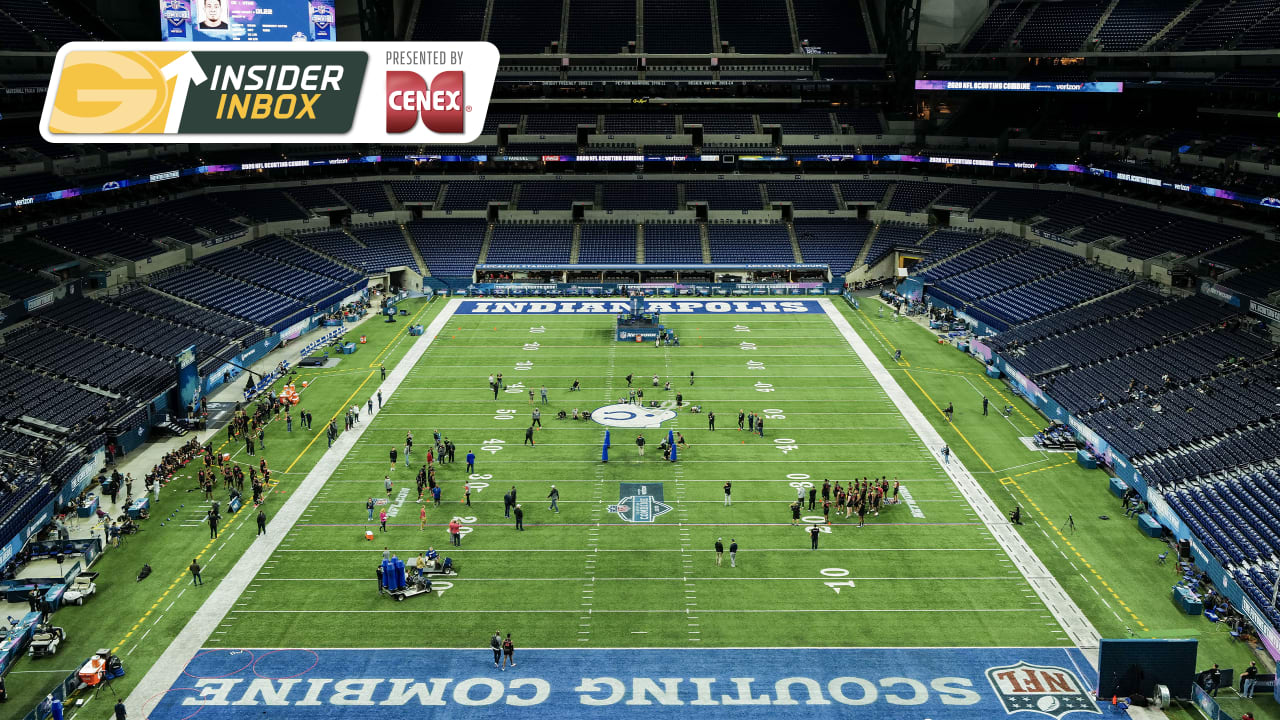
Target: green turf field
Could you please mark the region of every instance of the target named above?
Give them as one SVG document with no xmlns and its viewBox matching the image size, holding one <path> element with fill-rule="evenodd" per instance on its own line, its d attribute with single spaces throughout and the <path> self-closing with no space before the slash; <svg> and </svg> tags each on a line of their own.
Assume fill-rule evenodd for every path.
<svg viewBox="0 0 1280 720">
<path fill-rule="evenodd" d="M 1254 658 L 1247 645 L 1230 639 L 1227 627 L 1180 613 L 1169 598 L 1169 589 L 1181 577 L 1173 564 L 1158 565 L 1156 558 L 1167 546 L 1141 534 L 1133 520 L 1124 519 L 1119 502 L 1107 489 L 1108 475 L 1104 470 L 1084 470 L 1064 456 L 1044 453 L 1034 464 L 1022 466 L 1033 459 L 1017 438 L 1032 435 L 1048 422 L 1010 391 L 1006 383 L 985 377 L 980 364 L 949 346 L 937 344 L 935 335 L 917 324 L 879 313 L 877 300 L 864 300 L 860 311 L 841 309 L 866 341 L 876 350 L 912 399 L 926 414 L 994 501 L 1004 507 L 1019 502 L 1029 512 L 1021 534 L 1104 638 L 1196 638 L 1199 642 L 1198 666 L 1246 667 Z M 1257 694 L 1254 700 L 1242 700 L 1224 689 L 1217 699 L 1234 716 L 1251 710 L 1257 718 L 1280 719 L 1280 707 L 1272 698 Z M 1009 403 L 1016 408 L 1011 417 L 981 416 L 981 395 L 991 398 L 993 408 Z M 1175 718 L 1200 718 L 1197 710 L 1175 708 L 1165 712 Z M 955 423 L 945 423 L 939 410 L 950 402 L 956 406 Z M 890 358 L 894 350 L 903 349 L 903 363 L 893 363 Z M 1078 528 L 1073 532 L 1065 525 L 1070 515 Z"/>
<path fill-rule="evenodd" d="M 498 622 L 531 646 L 822 645 L 1050 645 L 1064 643 L 1061 630 L 825 316 L 686 316 L 677 318 L 682 348 L 614 342 L 610 318 L 456 316 L 337 470 L 226 622 L 217 641 L 228 646 L 463 646 L 474 644 Z M 813 552 L 805 525 L 793 526 L 789 506 L 800 483 L 866 477 L 900 478 L 918 512 L 902 502 L 857 528 L 857 517 L 823 523 L 819 551 Z M 366 542 L 366 498 L 382 496 L 390 448 L 402 449 L 409 430 L 422 447 L 436 429 L 457 443 L 459 462 L 441 467 L 442 507 L 427 506 L 427 528 L 420 531 L 414 476 L 426 453 L 395 469 L 390 530 Z M 445 592 L 399 604 L 375 593 L 374 571 L 384 545 L 407 560 L 431 545 L 456 559 L 462 572 Z M 686 406 L 662 429 L 613 429 L 610 463 L 599 462 L 605 427 L 555 418 L 556 411 L 608 406 L 625 393 L 628 373 L 649 400 L 673 401 L 680 392 Z M 619 499 L 619 482 L 659 486 L 673 510 L 650 523 L 627 523 L 605 507 Z M 690 445 L 673 464 L 660 458 L 656 448 L 669 427 L 680 430 Z M 466 451 L 479 455 L 472 481 L 487 483 L 468 507 L 460 505 Z M 740 544 L 737 568 L 715 565 L 712 547 L 717 537 Z M 504 516 L 502 494 L 513 486 L 524 509 L 524 533 Z M 859 613 L 855 632 L 830 632 L 824 623 L 798 621 L 819 613 L 838 623 L 849 611 Z M 738 409 L 767 416 L 764 438 L 736 429 Z M 460 549 L 448 549 L 444 526 L 456 515 L 469 529 Z M 533 448 L 523 443 L 532 409 L 530 387 L 544 416 Z M 496 402 L 486 384 L 488 373 L 503 372 L 507 386 Z M 545 499 L 552 483 L 559 487 L 561 512 L 551 512 Z M 642 460 L 633 441 L 641 431 L 650 443 Z M 723 506 L 723 482 L 733 481 L 732 507 Z M 651 386 L 654 375 L 674 383 L 670 393 Z M 717 413 L 717 430 L 709 431 L 706 411 Z M 434 618 L 429 628 L 419 625 L 424 612 Z M 539 402 L 545 384 L 551 402 Z M 566 392 L 576 378 L 582 391 Z"/>
<path fill-rule="evenodd" d="M 515 633 L 522 647 L 1064 646 L 1067 636 L 825 315 L 668 315 L 683 347 L 615 343 L 610 317 L 454 315 L 210 638 L 207 647 L 475 647 L 496 628 Z M 1202 663 L 1247 664 L 1247 650 L 1201 618 L 1181 616 L 1166 598 L 1175 570 L 1154 563 L 1162 547 L 1118 517 L 1103 471 L 1081 471 L 1067 456 L 1030 451 L 1017 438 L 1033 434 L 1043 421 L 976 364 L 913 323 L 879 317 L 874 300 L 857 310 L 840 309 L 1001 509 L 1021 502 L 1028 522 L 1020 533 L 1104 637 L 1200 637 Z M 157 658 L 254 538 L 251 513 L 243 511 L 211 543 L 205 526 L 158 528 L 154 519 L 126 550 L 103 556 L 99 598 L 55 616 L 72 637 L 64 656 L 20 665 L 8 683 L 20 708 L 34 703 L 44 682 L 100 646 L 116 647 L 131 671 L 117 686 L 125 693 Z M 393 368 L 411 343 L 406 326 L 364 324 L 370 343 L 336 369 L 304 371 L 304 402 L 320 422 L 354 403 L 364 404 L 378 385 L 378 364 Z M 867 518 L 867 527 L 833 515 L 812 552 L 805 521 L 793 528 L 789 508 L 798 484 L 866 477 L 898 478 L 910 500 Z M 604 426 L 555 418 L 556 410 L 592 410 L 618 401 L 629 372 L 647 400 L 702 405 L 704 414 L 682 411 L 659 429 L 611 429 L 610 463 L 599 462 Z M 430 545 L 456 560 L 461 572 L 437 593 L 397 603 L 375 591 L 374 571 L 385 545 L 408 561 Z M 326 451 L 323 436 L 272 428 L 266 452 L 279 482 L 266 507 L 272 515 Z M 439 467 L 443 506 L 427 505 L 427 527 L 420 531 L 413 479 L 435 429 L 458 444 L 457 463 Z M 625 522 L 607 506 L 618 503 L 620 483 L 660 484 L 670 511 L 649 523 Z M 366 520 L 365 500 L 384 494 L 390 448 L 401 452 L 409 429 L 418 445 L 410 471 L 402 460 L 394 472 L 389 533 Z M 197 517 L 201 505 L 180 479 L 167 489 L 154 516 Z M 660 459 L 656 448 L 669 429 L 680 431 L 690 445 L 674 464 Z M 523 533 L 503 513 L 502 494 L 515 485 L 525 512 Z M 767 416 L 764 438 L 736 429 L 738 409 Z M 737 568 L 714 564 L 715 538 L 741 545 Z M 530 419 L 529 387 L 544 419 L 533 448 L 521 444 Z M 183 569 L 195 554 L 208 566 L 204 588 L 191 588 Z M 450 548 L 445 526 L 456 515 L 467 526 L 461 548 Z M 443 303 L 408 305 L 417 322 L 429 323 Z M 1272 700 L 1227 706 L 1275 718 Z M 508 386 L 495 402 L 486 376 L 502 371 Z M 143 559 L 155 566 L 154 584 L 132 582 Z M 547 510 L 550 484 L 560 489 L 560 514 Z M 463 471 L 467 450 L 478 454 L 475 475 Z M 470 509 L 458 501 L 467 480 L 474 486 Z M 653 374 L 674 384 L 670 393 L 650 385 Z M 724 506 L 722 485 L 733 481 L 733 507 Z M 639 432 L 649 441 L 642 461 L 633 440 Z M 955 423 L 945 423 L 939 409 L 956 405 Z M 981 417 L 981 395 L 992 398 L 992 415 Z M 1017 409 L 1008 419 L 994 412 L 1008 401 Z M 707 429 L 707 409 L 717 413 L 717 431 Z M 537 401 L 544 384 L 551 402 Z M 566 392 L 576 378 L 583 391 Z"/>
<path fill-rule="evenodd" d="M 100 648 L 113 649 L 124 661 L 127 675 L 115 682 L 115 690 L 123 696 L 133 688 L 253 541 L 254 515 L 246 509 L 224 520 L 218 542 L 210 543 L 206 526 L 198 522 L 209 506 L 195 490 L 194 466 L 165 486 L 148 522 L 122 548 L 104 553 L 92 568 L 100 573 L 97 595 L 82 606 L 65 606 L 54 615 L 53 622 L 69 634 L 57 656 L 35 660 L 23 657 L 5 679 L 10 698 L 0 717 L 21 717 L 85 659 Z M 327 448 L 320 427 L 335 414 L 341 427 L 340 410 L 371 391 L 379 376 L 378 365 L 393 367 L 409 347 L 408 323 L 384 324 L 375 318 L 358 326 L 369 342 L 331 370 L 301 368 L 299 378 L 312 386 L 302 391 L 302 406 L 314 413 L 316 433 L 286 432 L 279 422 L 268 426 L 268 448 L 258 453 L 269 460 L 276 484 L 269 492 L 265 510 L 271 517 Z M 442 305 L 413 299 L 403 304 L 415 322 L 428 322 Z M 203 588 L 190 588 L 186 567 L 197 555 L 206 568 Z M 227 443 L 224 430 L 213 435 L 214 448 L 233 453 L 240 445 Z M 149 563 L 155 572 L 143 583 L 135 579 L 143 563 Z M 164 447 L 179 447 L 185 438 L 160 441 Z"/>
</svg>

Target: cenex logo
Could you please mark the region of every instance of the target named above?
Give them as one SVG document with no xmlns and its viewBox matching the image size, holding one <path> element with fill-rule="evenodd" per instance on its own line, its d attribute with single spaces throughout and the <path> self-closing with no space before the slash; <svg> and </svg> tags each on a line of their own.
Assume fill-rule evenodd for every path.
<svg viewBox="0 0 1280 720">
<path fill-rule="evenodd" d="M 387 112 L 386 117 L 386 132 L 391 133 L 401 133 L 413 129 L 420 115 L 425 128 L 437 133 L 463 133 L 465 126 L 464 89 L 464 71 L 447 71 L 437 74 L 432 80 L 429 87 L 421 76 L 411 71 L 386 71 Z"/>
</svg>

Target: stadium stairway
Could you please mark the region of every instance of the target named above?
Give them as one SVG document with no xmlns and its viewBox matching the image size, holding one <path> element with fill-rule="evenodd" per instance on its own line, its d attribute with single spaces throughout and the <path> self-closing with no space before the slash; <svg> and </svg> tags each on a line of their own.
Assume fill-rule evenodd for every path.
<svg viewBox="0 0 1280 720">
<path fill-rule="evenodd" d="M 287 192 L 281 193 L 286 199 L 286 201 L 290 203 L 306 216 L 311 216 L 315 214 L 309 209 L 302 206 L 292 195 Z M 335 193 L 334 194 L 345 202 L 345 198 Z"/>
<path fill-rule="evenodd" d="M 567 48 L 568 38 L 568 30 L 570 3 L 569 0 L 565 0 L 561 4 L 561 14 L 560 27 L 558 39 L 560 48 Z"/>
<path fill-rule="evenodd" d="M 866 262 L 867 256 L 878 232 L 880 226 L 878 222 L 872 228 L 868 234 L 863 246 L 859 252 L 851 268 L 857 268 L 863 266 Z"/>
<path fill-rule="evenodd" d="M 391 183 L 383 183 L 382 188 L 390 206 L 394 210 L 403 210 L 404 207 L 392 190 Z"/>
<path fill-rule="evenodd" d="M 494 0 L 485 0 L 485 4 L 484 19 L 482 25 L 480 39 L 486 41 L 489 39 L 489 35 L 493 13 L 494 4 Z"/>
<path fill-rule="evenodd" d="M 1200 4 L 1200 0 L 1195 0 L 1190 3 L 1162 29 L 1151 37 L 1139 50 L 1139 52 L 1146 52 L 1157 48 L 1169 31 L 1177 26 L 1186 16 L 1195 11 Z"/>
<path fill-rule="evenodd" d="M 645 264 L 644 223 L 638 223 L 636 229 L 636 264 Z"/>
<path fill-rule="evenodd" d="M 353 232 L 351 228 L 343 227 L 345 228 L 341 228 L 342 232 L 348 236 L 359 247 L 367 249 L 368 248 L 368 244 L 360 239 L 357 233 Z M 379 225 L 382 223 L 370 223 L 369 225 L 374 226 Z"/>
<path fill-rule="evenodd" d="M 719 15 L 718 8 L 718 0 L 709 0 L 709 6 L 710 22 L 713 40 L 713 48 L 719 51 L 721 47 L 721 39 L 720 28 L 718 22 Z"/>
<path fill-rule="evenodd" d="M 570 264 L 577 264 L 579 261 L 581 245 L 581 240 L 582 222 L 574 222 L 571 233 Z"/>
<path fill-rule="evenodd" d="M 840 189 L 838 181 L 831 183 L 831 191 L 835 197 L 838 210 L 848 210 L 847 204 Z"/>
<path fill-rule="evenodd" d="M 643 48 L 644 8 L 644 1 L 634 3 L 636 7 L 635 30 L 635 38 L 637 51 Z"/>
<path fill-rule="evenodd" d="M 711 264 L 711 255 L 709 237 L 709 231 L 706 222 L 698 222 L 699 233 L 700 237 L 702 253 L 702 262 L 705 264 Z"/>
<path fill-rule="evenodd" d="M 442 209 L 444 201 L 447 182 L 441 182 L 439 185 L 436 198 L 432 209 Z"/>
<path fill-rule="evenodd" d="M 863 27 L 865 30 L 870 48 L 870 53 L 877 54 L 880 52 L 876 37 L 876 33 L 871 30 L 876 26 L 873 22 L 867 2 L 859 2 L 859 9 L 863 17 Z"/>
<path fill-rule="evenodd" d="M 794 5 L 788 0 L 784 4 L 788 16 L 789 32 L 792 44 L 792 52 L 799 54 L 802 52 L 799 37 L 798 25 L 795 12 Z"/>
<path fill-rule="evenodd" d="M 1027 12 L 1020 20 L 1016 26 L 1012 30 L 1005 38 L 1005 45 L 1007 46 L 1011 44 L 1012 40 L 1017 39 L 1024 28 L 1029 22 L 1035 14 L 1034 8 L 1031 12 Z"/>
<path fill-rule="evenodd" d="M 1102 28 L 1105 24 L 1118 4 L 1120 0 L 1111 0 L 1111 1 L 1100 17 L 1098 21 L 1086 37 L 1086 43 L 1083 49 L 1087 51 L 1091 49 L 1088 45 L 1089 39 L 1097 38 Z"/>
<path fill-rule="evenodd" d="M 804 261 L 795 231 L 794 222 L 787 222 L 785 225 L 787 229 L 788 235 L 790 241 L 795 263 L 803 263 Z"/>
<path fill-rule="evenodd" d="M 763 208 L 770 208 L 770 200 L 766 184 L 762 182 L 758 183 L 758 187 L 762 205 Z"/>
<path fill-rule="evenodd" d="M 286 239 L 295 245 L 307 251 L 315 254 L 361 275 L 365 275 L 363 269 L 350 264 L 341 259 L 326 253 L 297 241 L 292 235 L 287 235 Z"/>
<path fill-rule="evenodd" d="M 968 213 L 969 217 L 974 217 L 984 205 L 988 203 L 992 198 L 996 196 L 996 192 L 990 192 L 980 201 L 973 207 L 969 209 Z"/>
<path fill-rule="evenodd" d="M 896 183 L 889 183 L 888 187 L 881 201 L 876 204 L 875 208 L 880 210 L 887 209 L 893 198 L 897 185 Z"/>
<path fill-rule="evenodd" d="M 410 7 L 409 14 L 401 40 L 407 42 L 412 41 L 415 28 L 416 28 L 417 18 L 422 9 L 422 0 L 413 0 Z"/>
<path fill-rule="evenodd" d="M 410 235 L 405 224 L 401 223 L 399 226 L 402 236 L 420 272 L 424 278 L 430 276 L 430 271 L 417 246 Z"/>
<path fill-rule="evenodd" d="M 487 262 L 487 256 L 491 245 L 495 224 L 491 222 L 487 224 L 484 237 L 477 260 L 477 265 L 483 264 Z"/>
<path fill-rule="evenodd" d="M 971 245 L 948 255 L 934 259 L 929 259 L 926 263 L 918 265 L 913 269 L 912 274 L 916 274 L 921 273 L 933 267 L 941 264 L 964 253 L 971 252 L 990 241 L 995 235 L 985 237 L 972 245 Z M 871 237 L 869 237 L 867 247 L 870 248 Z"/>
</svg>

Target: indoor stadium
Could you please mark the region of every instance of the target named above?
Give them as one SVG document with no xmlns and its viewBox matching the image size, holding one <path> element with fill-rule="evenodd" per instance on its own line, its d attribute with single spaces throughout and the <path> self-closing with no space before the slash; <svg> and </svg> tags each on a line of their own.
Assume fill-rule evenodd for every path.
<svg viewBox="0 0 1280 720">
<path fill-rule="evenodd" d="M 734 719 L 998 720 L 1003 717 L 1280 720 L 1280 240 L 1280 0 L 0 0 L 0 592 L 0 720 Z"/>
</svg>

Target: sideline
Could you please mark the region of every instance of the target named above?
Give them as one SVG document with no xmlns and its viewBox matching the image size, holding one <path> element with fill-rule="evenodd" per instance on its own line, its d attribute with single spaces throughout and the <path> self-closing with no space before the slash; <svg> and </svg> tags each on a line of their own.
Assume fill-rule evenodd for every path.
<svg viewBox="0 0 1280 720">
<path fill-rule="evenodd" d="M 379 413 L 380 408 L 371 414 L 363 413 L 364 420 L 355 428 L 340 435 L 277 513 L 263 541 L 249 547 L 135 687 L 125 702 L 128 711 L 141 717 L 146 702 L 168 691 L 177 682 L 183 671 L 213 633 L 295 524 L 333 472 Z M 450 320 L 460 301 L 452 298 L 381 384 L 386 399 L 392 396 Z"/>
<path fill-rule="evenodd" d="M 1075 646 L 1080 649 L 1090 664 L 1096 669 L 1098 661 L 1099 634 L 1088 619 L 1000 511 L 964 465 L 953 456 L 953 462 L 939 463 L 975 510 L 994 538 L 1047 607 Z M 907 395 L 863 339 L 854 330 L 848 320 L 827 297 L 819 301 L 838 331 L 848 342 L 935 458 L 939 458 L 945 442 Z"/>
</svg>

